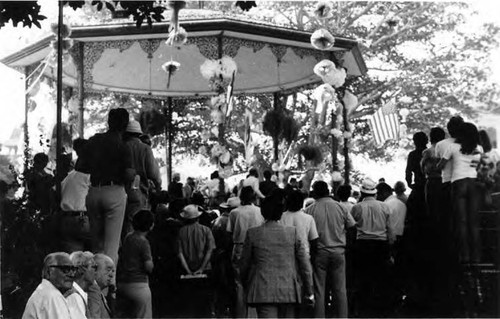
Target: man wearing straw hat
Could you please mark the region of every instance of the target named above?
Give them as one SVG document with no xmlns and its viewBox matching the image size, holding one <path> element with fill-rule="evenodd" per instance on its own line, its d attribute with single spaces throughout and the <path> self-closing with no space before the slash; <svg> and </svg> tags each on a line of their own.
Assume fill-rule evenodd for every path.
<svg viewBox="0 0 500 319">
<path fill-rule="evenodd" d="M 388 302 L 384 287 L 388 286 L 388 266 L 390 258 L 390 247 L 394 241 L 394 231 L 390 221 L 391 210 L 385 203 L 376 200 L 377 188 L 377 183 L 369 178 L 365 178 L 362 183 L 360 190 L 363 200 L 353 206 L 351 212 L 357 226 L 357 235 L 355 247 L 355 270 L 357 273 L 356 277 L 359 279 L 357 287 L 359 295 L 359 299 L 360 309 L 371 311 L 381 311 L 381 313 L 368 312 L 367 314 L 371 316 L 383 316 L 386 309 L 384 309 Z"/>
</svg>

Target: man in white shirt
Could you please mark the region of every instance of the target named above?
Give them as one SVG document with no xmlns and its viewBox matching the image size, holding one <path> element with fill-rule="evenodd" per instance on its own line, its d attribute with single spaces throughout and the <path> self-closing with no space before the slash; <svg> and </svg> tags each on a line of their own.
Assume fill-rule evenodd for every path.
<svg viewBox="0 0 500 319">
<path fill-rule="evenodd" d="M 78 318 L 70 308 L 64 294 L 72 292 L 73 278 L 76 272 L 76 267 L 74 267 L 67 253 L 59 252 L 49 254 L 45 258 L 42 273 L 42 281 L 28 300 L 22 319 L 71 319 Z"/>
<path fill-rule="evenodd" d="M 61 201 L 60 205 L 61 211 L 60 228 L 62 248 L 66 251 L 78 251 L 83 249 L 86 241 L 90 241 L 90 228 L 89 219 L 87 215 L 86 201 L 86 197 L 89 191 L 90 185 L 90 175 L 84 167 L 84 163 L 80 159 L 87 140 L 79 138 L 73 141 L 73 147 L 79 158 L 75 165 L 75 169 L 71 171 L 61 183 Z"/>
<path fill-rule="evenodd" d="M 96 276 L 97 265 L 94 260 L 94 255 L 90 252 L 77 251 L 72 253 L 70 256 L 71 261 L 73 262 L 74 266 L 78 268 L 73 284 L 73 288 L 74 292 L 67 298 L 70 308 L 74 308 L 78 314 L 80 318 L 85 318 L 89 316 L 88 299 L 87 291 L 89 291 L 89 287 L 94 283 Z"/>
<path fill-rule="evenodd" d="M 451 231 L 451 180 L 453 169 L 453 165 L 452 161 L 448 161 L 445 165 L 442 170 L 442 189 L 443 195 L 442 202 L 444 203 L 442 206 L 444 210 L 442 213 L 443 219 L 443 227 L 442 231 Z M 447 124 L 447 129 L 450 136 L 449 138 L 439 141 L 435 146 L 435 155 L 439 158 L 443 158 L 446 151 L 449 149 L 450 145 L 454 144 L 461 125 L 464 123 L 463 119 L 459 116 L 455 116 L 450 118 L 449 122 Z M 452 237 L 450 236 L 444 236 L 447 237 Z"/>
</svg>

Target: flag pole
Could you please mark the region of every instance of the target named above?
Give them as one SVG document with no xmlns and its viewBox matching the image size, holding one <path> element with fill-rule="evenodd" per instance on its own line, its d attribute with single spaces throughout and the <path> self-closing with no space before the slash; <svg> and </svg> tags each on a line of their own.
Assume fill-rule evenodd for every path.
<svg viewBox="0 0 500 319">
<path fill-rule="evenodd" d="M 62 101 L 62 36 L 63 14 L 63 1 L 59 0 L 58 3 L 58 21 L 57 44 L 57 92 L 56 103 L 57 107 L 56 112 L 56 172 L 60 174 L 61 168 L 61 163 L 62 155 L 61 157 L 62 145 Z M 56 194 L 57 198 L 60 198 L 61 188 L 61 183 L 60 179 L 56 179 Z"/>
</svg>

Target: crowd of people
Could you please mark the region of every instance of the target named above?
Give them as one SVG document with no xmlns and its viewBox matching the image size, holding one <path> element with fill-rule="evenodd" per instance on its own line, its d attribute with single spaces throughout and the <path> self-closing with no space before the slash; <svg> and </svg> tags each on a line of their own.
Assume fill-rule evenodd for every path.
<svg viewBox="0 0 500 319">
<path fill-rule="evenodd" d="M 483 261 L 479 232 L 479 209 L 492 207 L 498 200 L 500 174 L 497 170 L 498 155 L 492 148 L 487 135 L 457 115 L 447 123 L 448 139 L 443 128 L 432 128 L 428 137 L 424 131 L 414 134 L 415 150 L 409 153 L 406 171 L 406 183 L 412 191 L 407 198 L 403 181 L 390 186 L 382 178 L 377 182 L 368 177 L 364 178 L 357 193 L 347 184 L 315 181 L 310 189 L 303 189 L 295 178 L 278 182 L 275 174 L 265 170 L 262 181 L 256 168 L 250 169 L 247 177 L 233 188 L 215 170 L 207 183 L 198 186 L 190 176 L 182 185 L 179 174 L 175 174 L 166 191 L 162 190 L 158 166 L 138 122 L 130 119 L 126 109 L 118 108 L 109 111 L 108 131 L 86 140 L 74 140 L 74 148 L 78 157 L 73 169 L 56 175 L 62 182 L 60 199 L 48 193 L 54 180 L 42 170 L 47 164 L 47 157 L 38 153 L 26 183 L 33 203 L 45 214 L 50 214 L 51 202 L 57 201 L 58 244 L 43 262 L 42 281 L 27 303 L 23 318 L 77 318 L 248 317 L 252 311 L 259 317 L 402 317 L 406 308 L 423 316 L 451 316 L 474 315 L 482 301 L 477 266 Z"/>
</svg>

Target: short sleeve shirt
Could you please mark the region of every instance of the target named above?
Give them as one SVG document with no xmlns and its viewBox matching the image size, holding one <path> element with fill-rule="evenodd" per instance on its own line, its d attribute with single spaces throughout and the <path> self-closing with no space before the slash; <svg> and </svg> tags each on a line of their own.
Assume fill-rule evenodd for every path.
<svg viewBox="0 0 500 319">
<path fill-rule="evenodd" d="M 319 236 L 318 245 L 318 249 L 325 249 L 332 250 L 345 249 L 346 243 L 346 228 L 356 225 L 355 224 L 354 220 L 345 207 L 333 199 L 328 197 L 324 197 L 319 199 L 313 204 L 306 208 L 306 213 L 310 215 L 314 218 Z"/>
<path fill-rule="evenodd" d="M 318 238 L 319 237 L 315 222 L 313 217 L 307 214 L 306 214 L 301 210 L 296 212 L 292 212 L 288 211 L 283 213 L 280 221 L 283 225 L 288 226 L 295 227 L 298 235 L 302 242 L 305 243 L 306 251 L 308 254 L 310 250 L 309 242 Z"/>
<path fill-rule="evenodd" d="M 449 146 L 455 142 L 455 138 L 448 138 L 443 140 L 436 143 L 435 148 L 435 153 L 436 157 L 441 158 L 443 158 L 443 156 L 446 150 Z M 442 170 L 442 181 L 443 183 L 452 181 L 451 180 L 452 170 L 452 164 L 449 160 L 446 164 Z"/>
<path fill-rule="evenodd" d="M 196 222 L 195 223 L 184 225 L 179 231 L 177 243 L 178 252 L 182 252 L 189 268 L 194 271 L 200 268 L 203 262 L 203 260 L 208 251 L 215 249 L 215 241 L 211 229 Z M 210 262 L 206 268 L 210 270 Z"/>
<path fill-rule="evenodd" d="M 119 265 L 117 268 L 117 281 L 130 283 L 133 282 L 148 282 L 148 274 L 143 266 L 146 261 L 152 260 L 152 256 L 149 242 L 146 237 L 141 236 L 134 232 L 132 232 L 126 236 L 124 241 L 119 259 Z"/>
<path fill-rule="evenodd" d="M 444 151 L 443 158 L 452 162 L 452 167 L 451 182 L 466 178 L 477 178 L 477 166 L 481 158 L 482 147 L 478 146 L 475 154 L 465 154 L 461 153 L 461 144 L 453 143 Z"/>
</svg>

